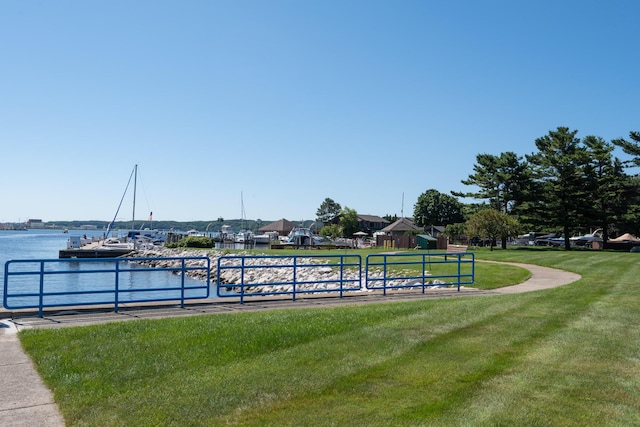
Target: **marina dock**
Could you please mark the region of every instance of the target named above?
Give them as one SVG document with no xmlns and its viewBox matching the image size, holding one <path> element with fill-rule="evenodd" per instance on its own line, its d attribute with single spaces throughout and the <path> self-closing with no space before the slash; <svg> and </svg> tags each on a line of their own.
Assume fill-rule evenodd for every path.
<svg viewBox="0 0 640 427">
<path fill-rule="evenodd" d="M 83 249 L 64 249 L 59 251 L 59 258 L 114 258 L 129 254 L 133 250 L 127 249 L 103 249 L 99 248 L 91 249 L 81 248 Z"/>
<path fill-rule="evenodd" d="M 101 242 L 93 242 L 78 248 L 59 249 L 59 259 L 68 258 L 115 258 L 129 254 L 133 250 L 128 248 L 105 248 L 100 245 Z"/>
</svg>

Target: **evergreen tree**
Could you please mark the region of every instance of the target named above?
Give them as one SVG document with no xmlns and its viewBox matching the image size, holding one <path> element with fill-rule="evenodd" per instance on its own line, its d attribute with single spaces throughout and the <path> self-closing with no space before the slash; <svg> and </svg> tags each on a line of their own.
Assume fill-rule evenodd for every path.
<svg viewBox="0 0 640 427">
<path fill-rule="evenodd" d="M 618 222 L 619 231 L 624 232 L 628 232 L 636 236 L 640 236 L 640 176 L 637 175 L 633 176 L 627 176 L 625 182 L 625 193 L 623 199 L 625 204 L 622 213 Z"/>
<path fill-rule="evenodd" d="M 614 144 L 605 142 L 601 137 L 587 136 L 582 140 L 588 154 L 588 163 L 585 169 L 588 191 L 592 203 L 586 207 L 583 227 L 589 227 L 594 224 L 603 230 L 603 241 L 607 242 L 609 235 L 609 230 L 616 219 L 620 219 L 625 209 L 625 185 L 627 178 L 623 170 L 621 161 L 613 156 Z"/>
<path fill-rule="evenodd" d="M 391 214 L 387 214 L 382 217 L 382 218 L 392 223 L 398 220 L 398 216 L 396 214 L 392 215 Z"/>
<path fill-rule="evenodd" d="M 507 214 L 516 214 L 524 209 L 530 197 L 532 185 L 531 169 L 529 164 L 513 152 L 503 152 L 498 156 L 487 154 L 477 154 L 474 174 L 469 175 L 468 179 L 460 181 L 466 185 L 474 185 L 479 187 L 479 191 L 466 193 L 452 192 L 454 196 L 466 197 L 487 200 L 489 207 Z M 502 246 L 506 248 L 506 237 L 503 237 Z"/>
<path fill-rule="evenodd" d="M 640 235 L 640 177 L 637 174 L 627 177 L 626 184 L 626 194 L 624 199 L 627 204 L 627 208 L 622 217 L 619 225 L 625 230 L 636 235 Z M 620 147 L 627 154 L 633 157 L 628 161 L 622 164 L 627 167 L 636 167 L 640 166 L 640 132 L 632 131 L 629 134 L 630 141 L 623 138 L 617 139 L 612 141 L 613 144 Z"/>
<path fill-rule="evenodd" d="M 640 166 L 640 132 L 636 132 L 632 131 L 629 136 L 631 141 L 626 140 L 623 138 L 617 139 L 612 141 L 612 143 L 622 148 L 625 153 L 633 157 L 629 163 L 635 166 Z"/>
<path fill-rule="evenodd" d="M 335 202 L 332 198 L 326 198 L 322 203 L 318 209 L 316 213 L 317 221 L 323 224 L 325 224 L 329 222 L 340 214 L 341 210 L 340 204 Z"/>
<path fill-rule="evenodd" d="M 540 215 L 540 220 L 550 226 L 561 225 L 565 241 L 565 249 L 570 250 L 570 233 L 581 221 L 582 214 L 588 207 L 589 196 L 587 182 L 585 175 L 588 159 L 587 153 L 580 140 L 576 135 L 578 130 L 572 131 L 565 127 L 559 127 L 554 131 L 549 131 L 548 135 L 536 139 L 535 144 L 539 151 L 527 157 L 535 170 L 536 178 L 540 184 L 541 188 L 539 204 L 535 207 Z"/>
<path fill-rule="evenodd" d="M 501 212 L 510 213 L 515 211 L 518 204 L 522 202 L 524 193 L 531 176 L 528 172 L 529 164 L 513 152 L 505 152 L 497 156 L 489 154 L 477 154 L 474 174 L 469 175 L 468 179 L 460 181 L 466 185 L 474 185 L 481 189 L 477 192 L 459 193 L 451 192 L 455 196 L 488 200 L 489 206 Z"/>
</svg>

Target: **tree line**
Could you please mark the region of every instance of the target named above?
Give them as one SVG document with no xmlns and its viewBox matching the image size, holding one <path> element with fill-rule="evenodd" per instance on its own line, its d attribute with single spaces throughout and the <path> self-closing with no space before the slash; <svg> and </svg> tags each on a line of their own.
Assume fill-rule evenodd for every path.
<svg viewBox="0 0 640 427">
<path fill-rule="evenodd" d="M 607 142 L 603 138 L 591 135 L 581 138 L 577 137 L 578 131 L 562 126 L 535 140 L 536 152 L 522 156 L 510 151 L 497 154 L 478 153 L 472 173 L 461 183 L 476 187 L 476 191 L 452 192 L 453 200 L 437 211 L 440 217 L 433 217 L 427 192 L 420 196 L 414 210 L 419 226 L 434 220 L 442 221 L 442 225 L 457 224 L 464 220 L 467 234 L 479 233 L 501 238 L 503 247 L 506 246 L 506 238 L 522 230 L 562 231 L 565 249 L 570 249 L 570 236 L 594 228 L 602 228 L 604 242 L 613 234 L 617 235 L 627 232 L 638 234 L 640 226 L 640 180 L 637 174 L 628 173 L 640 165 L 640 132 L 630 132 L 629 140 L 622 138 Z M 456 201 L 455 197 L 473 198 L 479 202 L 460 207 L 457 217 L 449 213 Z M 629 157 L 625 161 L 614 155 L 617 146 Z"/>
<path fill-rule="evenodd" d="M 510 151 L 497 154 L 478 153 L 471 175 L 461 183 L 475 187 L 473 191 L 444 194 L 435 189 L 429 189 L 420 195 L 414 206 L 413 218 L 417 226 L 447 225 L 447 234 L 499 238 L 505 248 L 507 239 L 524 231 L 560 231 L 564 239 L 564 248 L 570 249 L 570 236 L 598 227 L 603 230 L 603 240 L 627 232 L 638 235 L 640 231 L 640 179 L 634 168 L 640 167 L 640 132 L 629 132 L 629 139 L 621 138 L 608 142 L 597 136 L 577 137 L 578 131 L 562 126 L 534 140 L 537 151 L 522 156 Z M 357 213 L 328 198 L 323 201 L 316 214 L 318 222 L 327 223 L 337 216 L 346 216 L 346 222 L 332 225 L 331 234 L 346 234 L 345 225 L 350 231 L 357 231 Z M 629 157 L 623 160 L 614 154 L 617 147 Z M 458 200 L 462 197 L 478 201 L 464 204 Z M 355 229 L 351 230 L 355 216 Z"/>
</svg>

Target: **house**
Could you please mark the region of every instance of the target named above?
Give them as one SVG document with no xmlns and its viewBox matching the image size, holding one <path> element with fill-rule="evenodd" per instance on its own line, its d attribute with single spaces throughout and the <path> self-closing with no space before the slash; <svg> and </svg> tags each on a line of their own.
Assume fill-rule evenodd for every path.
<svg viewBox="0 0 640 427">
<path fill-rule="evenodd" d="M 408 218 L 401 218 L 396 221 L 380 230 L 381 231 L 390 236 L 401 236 L 407 234 L 407 232 L 411 232 L 415 234 L 420 233 L 424 233 L 423 228 L 418 226 L 414 223 L 412 219 Z"/>
<path fill-rule="evenodd" d="M 278 232 L 280 236 L 286 236 L 295 228 L 295 224 L 283 218 L 260 228 L 259 231 L 263 232 L 267 232 L 274 231 Z"/>
<path fill-rule="evenodd" d="M 409 249 L 414 248 L 418 245 L 417 239 L 419 234 L 423 234 L 424 230 L 415 224 L 412 219 L 406 218 L 401 218 L 380 230 L 384 235 L 378 234 L 376 237 L 376 245 L 384 247 Z"/>
<path fill-rule="evenodd" d="M 358 229 L 371 234 L 381 230 L 390 224 L 390 222 L 378 216 L 374 215 L 364 215 L 358 214 Z M 338 215 L 328 222 L 328 224 L 340 224 L 341 215 Z"/>
<path fill-rule="evenodd" d="M 378 216 L 374 215 L 362 215 L 358 214 L 358 222 L 360 230 L 368 232 L 369 234 L 373 234 L 374 232 L 379 231 L 390 224 L 390 222 Z"/>
</svg>

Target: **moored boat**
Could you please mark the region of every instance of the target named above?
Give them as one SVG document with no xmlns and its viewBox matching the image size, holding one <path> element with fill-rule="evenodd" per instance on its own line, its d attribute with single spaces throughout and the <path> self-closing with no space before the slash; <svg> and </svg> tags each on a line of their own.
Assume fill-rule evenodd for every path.
<svg viewBox="0 0 640 427">
<path fill-rule="evenodd" d="M 297 246 L 308 246 L 317 245 L 321 244 L 326 243 L 325 237 L 321 235 L 313 233 L 310 228 L 300 227 L 295 227 L 289 234 L 286 243 L 291 244 Z"/>
<path fill-rule="evenodd" d="M 254 243 L 259 244 L 268 244 L 273 241 L 278 241 L 279 233 L 276 231 L 269 231 L 271 232 L 266 232 L 262 234 L 257 234 L 253 236 L 254 242 Z"/>
<path fill-rule="evenodd" d="M 249 243 L 253 242 L 253 234 L 251 231 L 247 230 L 243 230 L 235 234 L 234 242 L 237 243 Z"/>
</svg>

